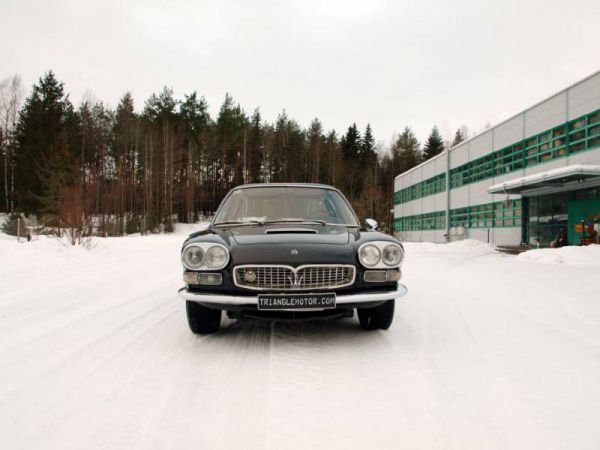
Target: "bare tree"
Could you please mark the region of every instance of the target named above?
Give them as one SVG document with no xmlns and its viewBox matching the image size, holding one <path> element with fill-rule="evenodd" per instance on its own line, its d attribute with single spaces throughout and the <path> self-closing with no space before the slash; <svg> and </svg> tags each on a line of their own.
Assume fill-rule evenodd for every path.
<svg viewBox="0 0 600 450">
<path fill-rule="evenodd" d="M 7 212 L 13 212 L 14 173 L 13 166 L 14 166 L 12 154 L 14 134 L 18 113 L 22 103 L 24 95 L 24 91 L 20 75 L 16 74 L 0 81 L 0 127 L 5 140 L 4 150 L 4 184 L 6 207 Z"/>
</svg>

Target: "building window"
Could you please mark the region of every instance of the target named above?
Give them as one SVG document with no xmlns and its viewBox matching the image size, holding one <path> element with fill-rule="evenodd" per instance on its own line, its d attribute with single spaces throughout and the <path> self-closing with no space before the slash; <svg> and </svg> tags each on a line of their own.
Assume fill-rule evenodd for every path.
<svg viewBox="0 0 600 450">
<path fill-rule="evenodd" d="M 446 190 L 446 174 L 442 173 L 403 189 L 394 193 L 394 204 L 400 204 L 432 195 Z"/>
<path fill-rule="evenodd" d="M 594 148 L 600 146 L 600 110 L 594 112 L 531 137 L 494 152 L 451 169 L 450 174 L 450 187 L 455 188 L 495 176 L 535 165 L 581 151 Z"/>
<path fill-rule="evenodd" d="M 450 227 L 456 227 L 461 226 L 465 228 L 481 228 L 504 227 L 520 226 L 522 214 L 521 209 L 521 199 L 516 200 L 510 200 L 506 202 L 498 202 L 454 209 L 450 210 Z"/>
<path fill-rule="evenodd" d="M 431 230 L 441 230 L 446 228 L 445 211 L 439 211 L 420 215 L 408 216 L 394 219 L 394 230 L 398 232 Z"/>
</svg>

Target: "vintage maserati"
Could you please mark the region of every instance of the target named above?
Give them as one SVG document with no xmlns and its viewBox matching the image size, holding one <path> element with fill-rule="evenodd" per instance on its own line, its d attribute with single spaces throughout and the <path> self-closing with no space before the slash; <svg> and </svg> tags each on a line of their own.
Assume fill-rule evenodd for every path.
<svg viewBox="0 0 600 450">
<path fill-rule="evenodd" d="M 404 249 L 397 240 L 376 230 L 377 222 L 366 218 L 366 227 L 362 226 L 346 198 L 336 188 L 318 184 L 243 184 L 227 193 L 208 229 L 191 234 L 183 244 L 181 255 L 185 286 L 178 293 L 186 302 L 187 319 L 191 332 L 203 334 L 219 331 L 223 310 L 231 318 L 287 321 L 352 317 L 355 308 L 362 328 L 367 330 L 388 329 L 393 321 L 395 299 L 404 296 L 408 290 L 400 281 Z"/>
</svg>

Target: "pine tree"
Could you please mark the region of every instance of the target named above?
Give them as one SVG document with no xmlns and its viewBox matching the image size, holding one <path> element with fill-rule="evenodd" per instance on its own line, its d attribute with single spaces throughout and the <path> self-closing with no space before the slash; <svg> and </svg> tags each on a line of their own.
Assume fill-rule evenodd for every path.
<svg viewBox="0 0 600 450">
<path fill-rule="evenodd" d="M 465 138 L 461 129 L 458 129 L 455 134 L 455 135 L 454 139 L 452 143 L 452 148 L 465 140 Z"/>
<path fill-rule="evenodd" d="M 341 167 L 340 147 L 337 135 L 334 129 L 327 134 L 325 141 L 327 160 L 326 168 L 327 170 L 324 180 L 331 185 L 337 185 L 337 182 L 340 177 Z"/>
<path fill-rule="evenodd" d="M 78 184 L 78 168 L 70 154 L 67 132 L 63 131 L 58 136 L 49 152 L 44 155 L 38 174 L 44 187 L 43 195 L 39 196 L 40 208 L 39 212 L 44 216 L 44 225 L 61 228 L 72 225 L 73 219 L 78 221 L 82 218 L 72 218 L 68 210 L 69 190 Z M 82 198 L 71 199 L 81 206 Z"/>
<path fill-rule="evenodd" d="M 367 124 L 360 148 L 360 152 L 359 159 L 362 165 L 367 167 L 371 167 L 375 164 L 377 157 L 375 151 L 375 142 L 371 126 Z"/>
<path fill-rule="evenodd" d="M 422 160 L 422 155 L 420 150 L 419 143 L 414 133 L 410 127 L 405 127 L 404 131 L 403 131 L 392 146 L 392 160 L 396 170 L 396 174 L 402 173 L 420 164 Z"/>
<path fill-rule="evenodd" d="M 287 137 L 287 143 L 286 150 L 287 154 L 286 159 L 287 163 L 285 177 L 282 181 L 289 182 L 302 182 L 307 179 L 308 169 L 308 161 L 307 148 L 305 140 L 305 132 L 295 120 L 288 120 L 286 133 Z"/>
<path fill-rule="evenodd" d="M 309 154 L 309 170 L 308 181 L 318 183 L 320 180 L 320 175 L 322 163 L 323 132 L 323 128 L 321 123 L 317 117 L 311 123 L 307 135 Z"/>
<path fill-rule="evenodd" d="M 250 121 L 250 128 L 247 141 L 247 182 L 254 183 L 260 182 L 263 167 L 264 159 L 263 128 L 262 130 L 261 116 L 259 108 L 256 108 L 254 111 Z"/>
<path fill-rule="evenodd" d="M 443 140 L 438 130 L 437 126 L 434 126 L 431 133 L 426 142 L 423 151 L 423 155 L 424 161 L 444 151 L 444 147 Z"/>
<path fill-rule="evenodd" d="M 288 125 L 289 119 L 285 110 L 283 110 L 278 116 L 274 128 L 272 139 L 270 158 L 270 172 L 269 181 L 285 181 L 287 174 L 287 166 L 288 164 L 287 157 L 289 153 L 288 146 L 289 137 L 288 130 Z"/>
<path fill-rule="evenodd" d="M 216 122 L 216 145 L 219 150 L 220 157 L 219 165 L 221 170 L 221 181 L 219 184 L 221 196 L 225 194 L 232 186 L 238 185 L 243 183 L 243 160 L 244 132 L 247 131 L 248 120 L 240 105 L 235 103 L 232 97 L 227 93 L 220 110 Z"/>
<path fill-rule="evenodd" d="M 120 100 L 115 113 L 112 134 L 114 138 L 111 148 L 112 157 L 116 166 L 116 186 L 118 198 L 117 212 L 119 219 L 119 233 L 130 233 L 141 231 L 140 220 L 143 210 L 137 197 L 137 188 L 141 183 L 139 144 L 139 119 L 134 109 L 134 103 L 131 95 L 128 91 Z"/>
<path fill-rule="evenodd" d="M 64 92 L 64 84 L 57 80 L 53 72 L 49 70 L 33 87 L 31 95 L 27 98 L 24 106 L 20 113 L 16 129 L 16 136 L 17 152 L 15 156 L 15 191 L 17 195 L 18 207 L 26 213 L 39 213 L 42 209 L 42 199 L 47 190 L 48 178 L 40 176 L 44 162 L 53 160 L 51 151 L 63 150 L 67 147 L 66 153 L 72 155 L 74 149 L 68 148 L 76 136 L 73 132 L 76 128 L 76 121 L 72 106 L 68 97 Z"/>
<path fill-rule="evenodd" d="M 342 156 L 344 171 L 343 177 L 341 181 L 342 189 L 349 198 L 351 202 L 358 198 L 362 192 L 363 182 L 363 178 L 361 175 L 361 162 L 360 158 L 361 154 L 362 140 L 356 124 L 356 122 L 348 128 L 346 135 L 342 137 L 340 144 Z"/>
<path fill-rule="evenodd" d="M 202 192 L 199 188 L 207 173 L 201 169 L 207 160 L 207 130 L 211 125 L 211 120 L 208 111 L 208 104 L 203 96 L 199 97 L 194 91 L 191 95 L 186 95 L 180 106 L 180 116 L 183 123 L 182 164 L 183 179 L 185 179 L 185 186 L 179 186 L 183 191 L 182 196 L 184 200 L 180 201 L 179 216 L 180 221 L 192 222 L 198 219 L 198 211 L 203 201 Z"/>
<path fill-rule="evenodd" d="M 151 229 L 162 223 L 167 231 L 171 231 L 173 227 L 172 219 L 173 209 L 174 144 L 175 126 L 178 118 L 176 109 L 177 103 L 173 96 L 173 90 L 165 86 L 159 95 L 152 94 L 146 103 L 143 114 L 151 135 L 149 141 L 151 157 L 146 163 L 152 177 L 149 181 L 153 184 L 151 189 L 152 195 L 145 210 L 151 215 L 146 219 Z"/>
<path fill-rule="evenodd" d="M 360 133 L 358 130 L 356 123 L 355 123 L 349 127 L 345 136 L 342 137 L 341 144 L 342 155 L 345 161 L 357 161 L 361 150 L 362 141 Z"/>
</svg>

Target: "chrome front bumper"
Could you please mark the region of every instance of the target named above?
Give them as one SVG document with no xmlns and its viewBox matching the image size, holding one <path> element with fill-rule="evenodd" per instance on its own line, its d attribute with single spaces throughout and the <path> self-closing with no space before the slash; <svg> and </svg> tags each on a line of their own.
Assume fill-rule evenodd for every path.
<svg viewBox="0 0 600 450">
<path fill-rule="evenodd" d="M 258 305 L 258 295 L 243 296 L 233 295 L 223 295 L 211 293 L 196 293 L 188 291 L 185 286 L 178 291 L 180 297 L 188 301 L 193 301 L 199 303 L 230 305 Z M 352 294 L 342 294 L 336 296 L 336 305 L 346 304 L 363 303 L 389 300 L 403 297 L 407 292 L 407 288 L 399 282 L 395 290 L 386 291 L 368 292 Z"/>
</svg>

